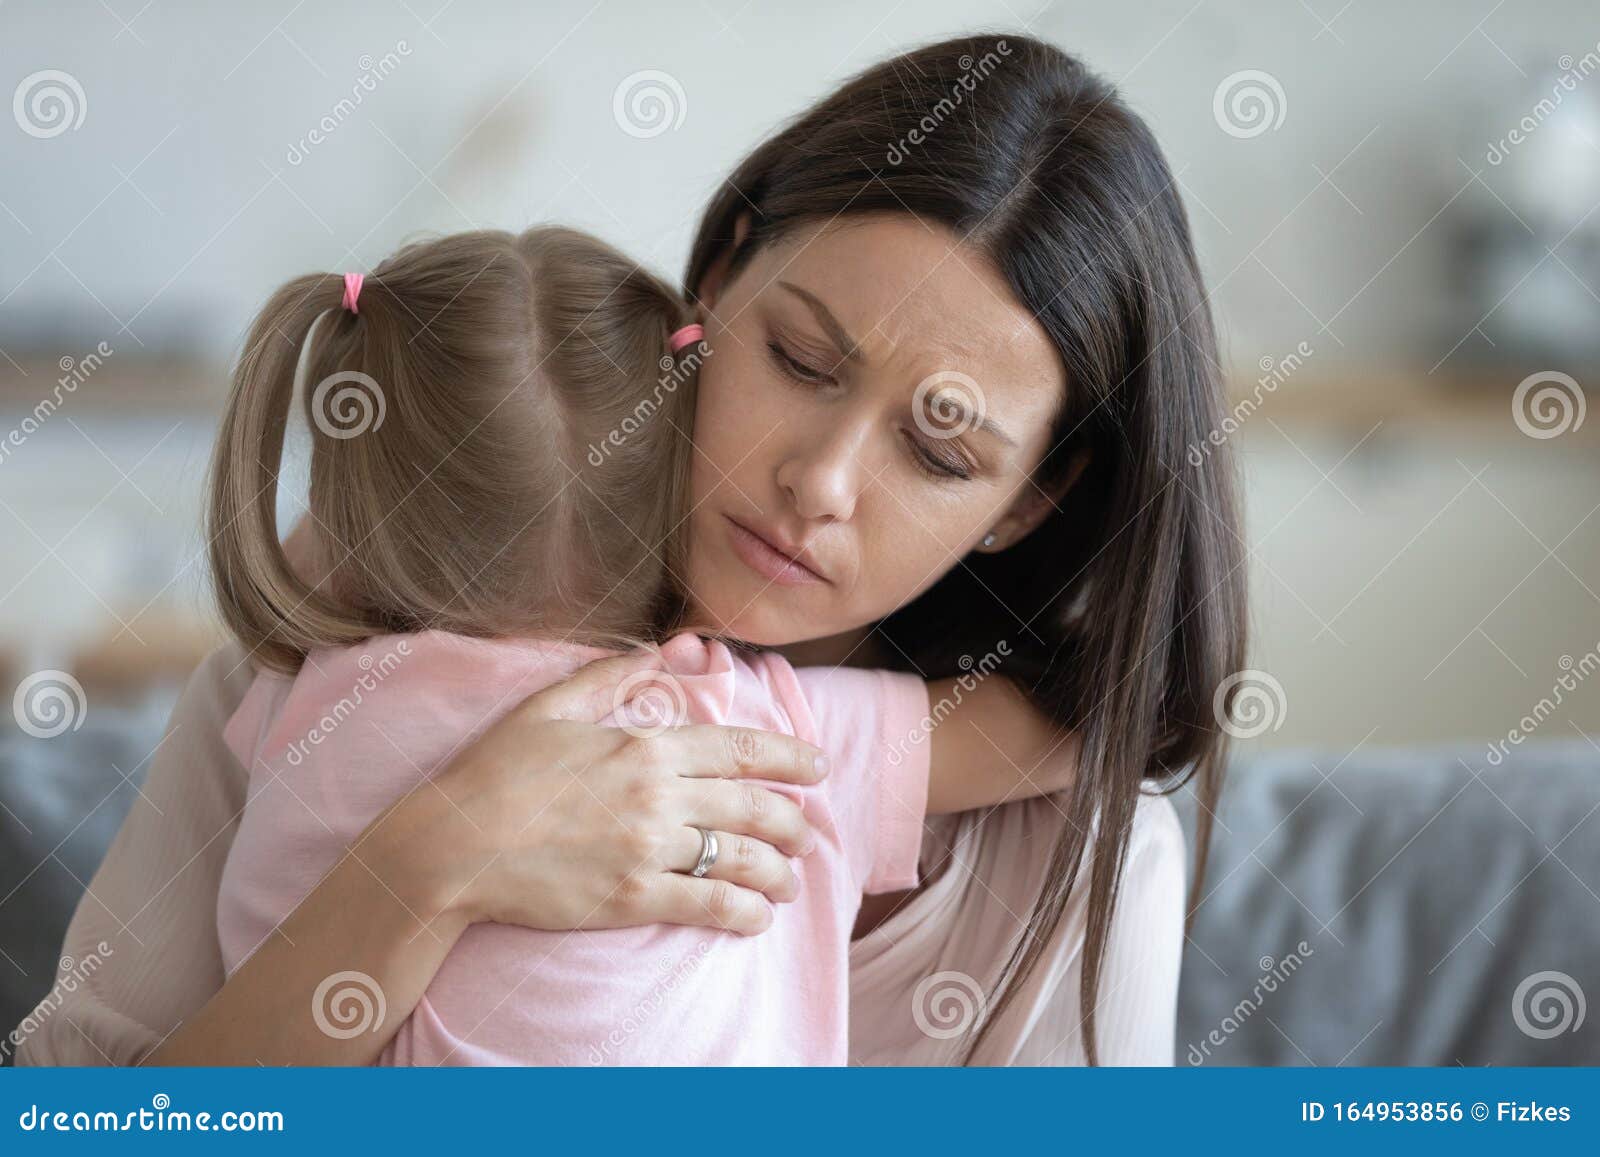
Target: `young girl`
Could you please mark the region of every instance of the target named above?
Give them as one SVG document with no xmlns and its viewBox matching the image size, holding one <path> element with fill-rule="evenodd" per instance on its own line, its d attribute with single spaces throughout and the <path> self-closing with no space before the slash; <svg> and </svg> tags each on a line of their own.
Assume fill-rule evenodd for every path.
<svg viewBox="0 0 1600 1157">
<path fill-rule="evenodd" d="M 658 646 L 660 667 L 619 687 L 612 721 L 641 737 L 680 723 L 723 723 L 795 734 L 828 752 L 832 770 L 813 787 L 771 784 L 801 806 L 819 841 L 795 866 L 800 893 L 759 937 L 667 925 L 566 933 L 487 923 L 467 929 L 381 1059 L 396 1064 L 845 1064 L 848 940 L 863 895 L 914 886 L 924 817 L 1057 789 L 1072 776 L 1075 754 L 989 664 L 940 685 L 885 671 L 794 669 L 778 655 L 684 631 L 661 638 L 676 599 L 695 368 L 710 352 L 678 296 L 615 250 L 570 229 L 467 233 L 403 249 L 368 277 L 308 275 L 279 290 L 252 329 L 223 421 L 212 477 L 209 523 L 213 577 L 226 623 L 264 667 L 225 733 L 250 775 L 249 798 L 223 874 L 217 918 L 225 966 L 232 973 L 334 866 L 375 816 L 444 767 L 457 750 L 532 693 L 622 644 Z M 278 541 L 276 483 L 290 403 L 301 380 L 313 439 L 306 556 L 292 562 Z M 383 993 L 361 973 L 333 973 L 318 991 L 310 1014 L 334 1036 L 375 1029 L 383 1020 Z M 1022 749 L 1053 754 L 1010 775 L 972 756 L 974 735 L 1022 736 Z M 702 833 L 701 873 L 717 855 L 715 833 Z"/>
</svg>

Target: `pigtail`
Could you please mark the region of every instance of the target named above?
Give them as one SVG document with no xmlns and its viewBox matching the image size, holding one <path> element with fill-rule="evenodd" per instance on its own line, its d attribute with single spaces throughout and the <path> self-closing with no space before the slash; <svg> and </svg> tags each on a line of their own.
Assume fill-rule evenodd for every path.
<svg viewBox="0 0 1600 1157">
<path fill-rule="evenodd" d="M 278 483 L 286 425 L 296 386 L 302 352 L 323 314 L 339 307 L 344 285 L 333 275 L 308 275 L 288 283 L 273 296 L 254 323 L 234 376 L 210 470 L 207 515 L 208 550 L 214 589 L 224 623 L 262 666 L 293 673 L 312 647 L 353 643 L 373 634 L 372 625 L 331 597 L 325 576 L 312 586 L 295 569 L 282 547 L 276 513 Z"/>
</svg>

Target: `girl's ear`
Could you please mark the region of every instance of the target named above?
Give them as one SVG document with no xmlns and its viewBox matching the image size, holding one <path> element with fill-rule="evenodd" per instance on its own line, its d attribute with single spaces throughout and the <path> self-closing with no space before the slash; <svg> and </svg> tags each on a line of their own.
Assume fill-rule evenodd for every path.
<svg viewBox="0 0 1600 1157">
<path fill-rule="evenodd" d="M 974 549 L 984 553 L 998 553 L 1026 537 L 1057 509 L 1060 502 L 1080 477 L 1092 457 L 1091 449 L 1085 447 L 1075 453 L 1062 477 L 1045 489 L 1030 481 L 1005 514 L 989 531 Z"/>
<path fill-rule="evenodd" d="M 705 309 L 713 309 L 724 288 L 734 252 L 742 245 L 750 230 L 750 215 L 748 209 L 740 212 L 735 221 L 735 232 L 733 242 L 722 251 L 709 265 L 699 286 L 693 290 Z"/>
</svg>

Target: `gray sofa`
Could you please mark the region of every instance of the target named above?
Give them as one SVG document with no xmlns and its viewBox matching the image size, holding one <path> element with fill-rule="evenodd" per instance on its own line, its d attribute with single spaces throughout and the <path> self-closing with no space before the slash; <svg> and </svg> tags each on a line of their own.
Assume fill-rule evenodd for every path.
<svg viewBox="0 0 1600 1157">
<path fill-rule="evenodd" d="M 1498 767 L 1489 766 L 1483 745 L 1397 749 L 1244 751 L 1230 769 L 1206 889 L 1185 953 L 1176 1061 L 1213 1065 L 1459 1064 L 1600 1064 L 1600 1012 L 1589 1018 L 1586 1001 L 1600 997 L 1600 749 L 1588 736 L 1524 743 Z M 97 706 L 80 730 L 42 741 L 20 733 L 6 717 L 0 743 L 0 1024 L 9 1032 L 51 985 L 67 919 L 131 802 L 172 700 L 158 696 L 138 711 Z M 1192 831 L 1193 801 L 1179 794 L 1179 811 Z"/>
<path fill-rule="evenodd" d="M 1563 1065 L 1600 1063 L 1600 1011 L 1588 1016 L 1587 1001 L 1600 999 L 1600 735 L 1526 741 L 1493 767 L 1484 743 L 1344 751 L 1287 749 L 1242 756 L 1229 771 L 1206 886 L 1184 962 L 1178 1033 L 1178 1063 L 1250 1065 Z M 1193 802 L 1179 799 L 1181 815 L 1192 829 Z"/>
</svg>

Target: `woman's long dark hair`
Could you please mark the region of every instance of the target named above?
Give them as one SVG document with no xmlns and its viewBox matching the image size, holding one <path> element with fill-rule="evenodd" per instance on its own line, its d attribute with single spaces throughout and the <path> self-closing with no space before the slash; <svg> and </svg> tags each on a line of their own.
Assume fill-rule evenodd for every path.
<svg viewBox="0 0 1600 1157">
<path fill-rule="evenodd" d="M 800 224 L 868 213 L 911 213 L 943 225 L 988 255 L 1051 338 L 1066 369 L 1067 397 L 1035 480 L 1047 493 L 1078 451 L 1090 451 L 1089 467 L 1038 530 L 1003 553 L 970 555 L 921 597 L 877 624 L 910 669 L 929 679 L 956 675 L 1003 638 L 1013 647 L 1004 667 L 1042 710 L 1082 737 L 1081 771 L 1063 801 L 1067 812 L 1044 885 L 965 1056 L 968 1062 L 1053 937 L 1088 859 L 1089 905 L 1079 1000 L 1087 1060 L 1099 1062 L 1094 1033 L 1096 994 L 1141 784 L 1147 777 L 1169 791 L 1193 778 L 1199 802 L 1191 905 L 1198 895 L 1228 746 L 1222 724 L 1232 705 L 1232 688 L 1214 708 L 1213 697 L 1243 665 L 1246 628 L 1245 563 L 1231 453 L 1219 437 L 1226 411 L 1215 334 L 1187 220 L 1172 174 L 1148 126 L 1122 103 L 1112 86 L 1059 49 L 1027 36 L 982 33 L 908 52 L 864 71 L 769 138 L 740 164 L 704 212 L 684 282 L 692 295 L 720 257 L 730 279 L 754 253 Z M 749 233 L 730 255 L 740 214 L 749 214 Z"/>
</svg>

